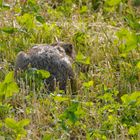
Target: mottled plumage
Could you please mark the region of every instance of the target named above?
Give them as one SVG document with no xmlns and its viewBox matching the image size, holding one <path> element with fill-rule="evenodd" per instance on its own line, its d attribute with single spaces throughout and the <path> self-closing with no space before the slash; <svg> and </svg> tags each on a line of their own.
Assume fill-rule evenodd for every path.
<svg viewBox="0 0 140 140">
<path fill-rule="evenodd" d="M 24 70 L 28 69 L 28 65 L 33 68 L 46 70 L 50 72 L 51 76 L 47 79 L 45 80 L 47 85 L 48 85 L 50 91 L 54 91 L 55 90 L 54 81 L 58 82 L 59 84 L 59 88 L 62 90 L 66 91 L 67 80 L 70 79 L 73 84 L 74 74 L 72 67 L 72 64 L 74 56 L 75 55 L 74 52 L 73 46 L 70 44 L 61 43 L 57 43 L 50 46 L 48 45 L 39 45 L 35 46 L 28 51 L 27 53 L 23 52 L 19 52 L 19 53 L 17 56 L 15 67 L 15 76 L 17 76 L 17 72 L 20 70 Z"/>
</svg>

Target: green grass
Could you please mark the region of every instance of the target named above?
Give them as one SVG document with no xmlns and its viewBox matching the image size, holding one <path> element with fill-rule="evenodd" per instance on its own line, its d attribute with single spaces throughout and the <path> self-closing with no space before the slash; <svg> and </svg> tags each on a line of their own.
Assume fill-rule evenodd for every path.
<svg viewBox="0 0 140 140">
<path fill-rule="evenodd" d="M 140 19 L 138 7 L 132 7 L 123 1 L 117 0 L 118 1 L 106 0 L 98 5 L 98 0 L 92 1 L 84 1 L 66 0 L 62 1 L 56 0 L 48 2 L 44 1 L 29 0 L 26 2 L 15 2 L 10 1 L 6 3 L 0 4 L 0 80 L 0 136 L 9 140 L 48 140 L 52 139 L 72 140 L 74 139 L 81 140 L 85 139 L 90 140 L 140 140 L 140 47 Z M 13 73 L 16 55 L 20 51 L 27 50 L 36 44 L 50 44 L 59 41 L 69 42 L 73 44 L 75 48 L 77 56 L 73 65 L 76 75 L 76 80 L 78 84 L 77 95 L 72 95 L 70 88 L 67 88 L 67 94 L 57 94 L 57 92 L 48 95 L 42 82 L 38 88 L 32 81 L 20 79 L 18 84 L 14 81 Z"/>
</svg>

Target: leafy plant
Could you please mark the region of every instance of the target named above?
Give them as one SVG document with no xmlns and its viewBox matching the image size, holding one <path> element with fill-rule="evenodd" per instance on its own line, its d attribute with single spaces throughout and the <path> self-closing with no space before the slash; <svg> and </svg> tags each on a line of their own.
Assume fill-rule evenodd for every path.
<svg viewBox="0 0 140 140">
<path fill-rule="evenodd" d="M 60 116 L 61 123 L 61 127 L 65 130 L 68 130 L 69 129 L 68 126 L 71 127 L 76 124 L 79 120 L 80 118 L 84 116 L 84 112 L 78 102 L 71 102 L 71 104 Z"/>
<path fill-rule="evenodd" d="M 117 1 L 111 0 L 106 0 L 104 5 L 106 5 L 104 7 L 105 11 L 110 12 L 114 12 L 121 2 L 121 0 L 115 0 Z"/>
<path fill-rule="evenodd" d="M 117 34 L 118 37 L 121 41 L 122 42 L 120 46 L 119 47 L 121 53 L 126 53 L 126 54 L 133 50 L 134 49 L 138 48 L 137 47 L 137 38 L 136 34 L 126 29 L 121 29 Z"/>
<path fill-rule="evenodd" d="M 6 126 L 13 131 L 13 136 L 16 140 L 20 140 L 21 138 L 26 136 L 27 133 L 25 129 L 23 128 L 28 125 L 30 121 L 28 119 L 24 119 L 20 121 L 18 121 L 18 122 L 11 118 L 6 118 L 5 121 Z"/>
<path fill-rule="evenodd" d="M 18 93 L 19 91 L 19 89 L 15 81 L 14 80 L 14 73 L 13 72 L 9 72 L 6 76 L 3 82 L 0 82 L 0 101 L 4 101 L 2 100 L 11 96 L 15 93 Z"/>
<path fill-rule="evenodd" d="M 39 87 L 39 89 L 43 86 L 44 86 L 43 80 L 49 78 L 50 77 L 50 73 L 48 71 L 42 70 L 38 70 L 34 68 L 29 68 L 29 70 L 26 70 L 26 72 L 22 74 L 21 75 L 21 76 L 24 80 L 25 82 L 27 79 L 30 86 L 34 86 L 34 84 L 37 90 Z"/>
</svg>

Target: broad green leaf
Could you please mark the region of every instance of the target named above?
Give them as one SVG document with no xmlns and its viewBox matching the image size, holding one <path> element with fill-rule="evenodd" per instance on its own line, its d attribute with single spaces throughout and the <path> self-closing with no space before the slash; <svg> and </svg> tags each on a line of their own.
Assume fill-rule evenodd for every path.
<svg viewBox="0 0 140 140">
<path fill-rule="evenodd" d="M 9 84 L 5 90 L 5 97 L 9 97 L 13 95 L 14 93 L 18 93 L 19 91 L 19 87 L 18 89 L 17 83 L 13 82 L 10 84 Z"/>
<path fill-rule="evenodd" d="M 92 81 L 88 81 L 90 82 L 84 82 L 83 85 L 84 87 L 89 88 L 93 86 L 94 82 Z"/>
<path fill-rule="evenodd" d="M 6 33 L 11 34 L 15 32 L 16 30 L 16 28 L 10 27 L 4 27 L 0 29 L 2 31 Z"/>
<path fill-rule="evenodd" d="M 85 102 L 84 104 L 89 107 L 92 107 L 93 106 L 93 102 Z"/>
<path fill-rule="evenodd" d="M 14 81 L 14 72 L 12 71 L 13 72 L 9 72 L 6 76 L 4 82 L 5 83 L 9 83 Z"/>
<path fill-rule="evenodd" d="M 123 54 L 126 53 L 127 53 L 133 50 L 133 49 L 137 48 L 138 44 L 137 43 L 138 36 L 137 38 L 136 34 L 124 28 L 121 29 L 121 30 L 116 33 L 116 34 L 120 40 L 121 42 L 121 46 L 120 44 L 119 48 L 122 54 L 123 52 Z"/>
<path fill-rule="evenodd" d="M 86 113 L 85 112 L 81 106 L 79 105 L 77 108 L 76 112 L 75 110 L 75 116 L 76 114 L 77 118 L 84 117 Z"/>
<path fill-rule="evenodd" d="M 36 20 L 43 24 L 44 22 L 45 24 L 45 20 L 42 16 L 38 15 L 36 16 Z"/>
<path fill-rule="evenodd" d="M 113 99 L 112 94 L 108 93 L 103 94 L 105 95 L 100 96 L 100 98 L 106 101 L 110 101 L 113 102 L 114 101 L 114 97 Z"/>
<path fill-rule="evenodd" d="M 5 78 L 3 82 L 0 82 L 0 100 L 2 96 L 7 97 L 11 96 L 15 93 L 18 93 L 19 91 L 19 89 L 16 82 L 14 80 L 13 72 L 9 72 Z"/>
<path fill-rule="evenodd" d="M 135 102 L 137 105 L 137 100 L 139 103 L 140 97 L 140 92 L 138 91 L 136 92 L 134 92 L 131 94 L 130 95 L 126 94 L 121 97 L 122 102 L 125 104 L 129 104 L 133 102 Z"/>
<path fill-rule="evenodd" d="M 10 128 L 16 130 L 18 126 L 17 127 L 17 123 L 14 119 L 10 118 L 6 118 L 5 120 L 5 124 Z"/>
<path fill-rule="evenodd" d="M 129 34 L 129 31 L 125 28 L 123 28 L 119 30 L 116 34 L 119 39 L 123 39 L 125 37 Z"/>
<path fill-rule="evenodd" d="M 86 65 L 90 64 L 90 58 L 88 57 L 86 57 L 80 52 L 79 51 L 76 57 L 76 62 L 77 62 L 84 64 L 88 64 Z"/>
<path fill-rule="evenodd" d="M 19 122 L 18 123 L 18 127 L 22 127 L 27 126 L 30 122 L 30 120 L 28 119 L 24 119 Z"/>
<path fill-rule="evenodd" d="M 105 5 L 111 6 L 115 6 L 119 4 L 120 4 L 121 0 L 106 0 L 105 3 Z"/>
<path fill-rule="evenodd" d="M 108 12 L 114 12 L 118 5 L 120 4 L 121 0 L 106 0 L 104 6 L 104 10 Z"/>
<path fill-rule="evenodd" d="M 80 104 L 76 101 L 73 101 L 71 105 L 69 106 L 68 111 L 72 111 L 72 112 L 76 111 L 79 105 Z"/>
<path fill-rule="evenodd" d="M 37 1 L 38 0 L 28 0 L 28 3 L 27 1 L 29 8 L 30 6 L 30 10 L 36 13 L 38 12 L 39 8 Z"/>
<path fill-rule="evenodd" d="M 128 131 L 128 134 L 133 135 L 137 134 L 138 130 L 136 126 L 131 126 Z"/>
<path fill-rule="evenodd" d="M 73 112 L 68 112 L 68 118 L 72 123 L 76 123 L 74 122 L 78 121 L 77 115 Z"/>
<path fill-rule="evenodd" d="M 82 14 L 87 12 L 88 10 L 87 6 L 82 6 L 80 10 L 81 15 Z"/>
<path fill-rule="evenodd" d="M 72 104 L 64 111 L 65 112 L 61 114 L 60 117 L 61 120 L 66 120 L 66 119 L 73 123 L 75 123 L 78 119 L 78 117 L 80 116 L 76 115 L 77 108 L 78 110 L 79 103 L 77 102 L 72 102 Z"/>
<path fill-rule="evenodd" d="M 50 73 L 48 71 L 42 70 L 37 70 L 37 73 L 42 75 L 42 78 L 49 78 L 50 77 Z"/>
<path fill-rule="evenodd" d="M 140 91 L 136 91 L 138 92 L 133 92 L 130 97 L 131 100 L 138 100 L 136 99 L 140 98 Z"/>
<path fill-rule="evenodd" d="M 140 28 L 140 24 L 138 19 L 130 14 L 130 15 L 124 17 L 125 20 L 132 29 L 139 30 Z"/>
<path fill-rule="evenodd" d="M 127 53 L 121 53 L 119 56 L 122 58 L 126 58 L 127 57 Z"/>
<path fill-rule="evenodd" d="M 36 0 L 28 0 L 28 3 L 33 6 L 34 5 L 36 5 L 36 3 L 37 5 Z"/>
<path fill-rule="evenodd" d="M 140 61 L 139 61 L 136 66 L 138 66 L 136 67 L 140 69 Z"/>
<path fill-rule="evenodd" d="M 107 12 L 114 12 L 115 11 L 115 7 L 111 6 L 113 7 L 106 7 L 108 6 L 104 7 L 104 10 Z"/>
<path fill-rule="evenodd" d="M 26 13 L 24 15 L 17 17 L 17 21 L 18 21 L 20 25 L 30 30 L 31 28 L 32 30 L 35 26 L 34 19 L 34 15 Z"/>
<path fill-rule="evenodd" d="M 6 118 L 9 112 L 12 107 L 8 104 L 0 104 L 0 118 L 2 119 Z"/>
<path fill-rule="evenodd" d="M 85 47 L 88 37 L 89 39 L 89 35 L 87 35 L 87 33 L 79 31 L 80 32 L 75 33 L 74 37 L 73 38 L 77 45 L 77 46 L 81 47 L 82 50 L 82 48 L 85 49 Z M 81 28 L 82 28 L 82 27 L 81 26 Z"/>
<path fill-rule="evenodd" d="M 28 119 L 24 119 L 18 122 L 11 118 L 6 118 L 5 121 L 5 123 L 7 127 L 12 129 L 13 131 L 17 136 L 16 135 L 16 140 L 20 140 L 21 137 L 26 135 L 27 133 L 25 129 L 24 130 L 24 126 L 28 125 L 29 124 L 29 120 Z"/>
<path fill-rule="evenodd" d="M 4 0 L 0 0 L 0 7 L 2 7 L 3 1 Z"/>
<path fill-rule="evenodd" d="M 0 130 L 2 128 L 3 124 L 1 120 L 0 121 Z"/>
<path fill-rule="evenodd" d="M 129 98 L 127 97 L 130 97 L 126 94 L 121 97 L 122 102 L 126 104 L 127 103 L 129 102 Z"/>
<path fill-rule="evenodd" d="M 137 40 L 135 35 L 133 33 L 131 36 L 130 35 L 126 41 L 128 42 L 126 42 L 126 46 L 124 50 L 126 52 L 128 52 L 136 48 L 137 48 Z"/>
<path fill-rule="evenodd" d="M 55 95 L 54 100 L 59 102 L 68 101 L 70 99 L 65 97 L 60 96 L 56 96 Z"/>
</svg>

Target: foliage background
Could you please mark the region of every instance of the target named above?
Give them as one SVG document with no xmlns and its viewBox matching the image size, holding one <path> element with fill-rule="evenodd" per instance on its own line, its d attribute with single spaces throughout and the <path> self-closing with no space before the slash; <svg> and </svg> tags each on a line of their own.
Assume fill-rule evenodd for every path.
<svg viewBox="0 0 140 140">
<path fill-rule="evenodd" d="M 112 139 L 119 140 L 136 140 L 140 139 L 140 47 L 140 0 L 62 0 L 4 0 L 0 0 L 0 138 L 10 140 L 30 139 L 35 140 L 64 139 L 82 139 L 93 140 L 91 139 L 104 140 Z M 67 94 L 57 94 L 57 91 L 49 95 L 46 93 L 41 79 L 36 79 L 41 83 L 37 86 L 35 82 L 32 83 L 27 80 L 20 79 L 19 84 L 15 82 L 13 74 L 15 58 L 18 52 L 23 50 L 27 50 L 35 44 L 50 44 L 58 41 L 70 42 L 74 45 L 77 55 L 73 67 L 75 70 L 78 87 L 77 95 L 72 95 L 68 86 Z M 47 76 L 46 73 L 41 74 Z"/>
</svg>

